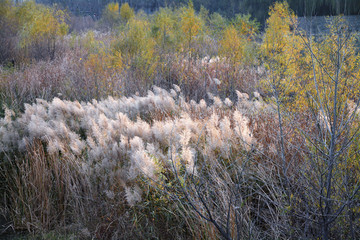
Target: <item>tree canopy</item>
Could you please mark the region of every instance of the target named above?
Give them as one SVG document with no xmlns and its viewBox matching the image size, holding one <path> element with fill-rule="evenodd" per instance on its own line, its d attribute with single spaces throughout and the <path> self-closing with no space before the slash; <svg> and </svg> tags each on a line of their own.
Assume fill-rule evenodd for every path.
<svg viewBox="0 0 360 240">
<path fill-rule="evenodd" d="M 120 5 L 126 2 L 133 8 L 136 10 L 140 9 L 149 13 L 154 11 L 161 7 L 165 7 L 178 6 L 182 4 L 187 5 L 188 0 L 79 0 L 75 1 L 69 0 L 37 0 L 37 2 L 49 4 L 57 3 L 67 8 L 75 14 L 86 15 L 90 14 L 101 15 L 101 11 L 109 2 L 118 2 Z M 268 16 L 268 9 L 276 0 L 224 0 L 220 1 L 214 0 L 193 0 L 194 7 L 198 12 L 202 6 L 209 10 L 210 13 L 217 12 L 228 17 L 233 17 L 237 14 L 249 14 L 263 24 Z M 348 0 L 344 1 L 340 0 L 287 0 L 291 9 L 299 16 L 312 16 L 335 15 L 341 14 L 350 15 L 356 15 L 360 14 L 360 1 L 356 0 Z"/>
</svg>

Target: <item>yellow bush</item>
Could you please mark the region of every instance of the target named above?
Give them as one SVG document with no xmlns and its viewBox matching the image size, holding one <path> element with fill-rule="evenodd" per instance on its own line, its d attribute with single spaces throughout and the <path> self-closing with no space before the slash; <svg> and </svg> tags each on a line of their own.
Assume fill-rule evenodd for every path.
<svg viewBox="0 0 360 240">
<path fill-rule="evenodd" d="M 171 9 L 165 8 L 161 8 L 155 15 L 153 23 L 152 32 L 154 38 L 157 43 L 161 48 L 161 50 L 164 50 L 165 46 L 168 45 L 174 41 L 176 33 L 175 32 L 175 26 L 176 20 L 174 14 Z"/>
<path fill-rule="evenodd" d="M 199 34 L 202 29 L 203 25 L 201 18 L 196 15 L 195 12 L 192 1 L 189 1 L 188 7 L 184 8 L 181 15 L 180 23 L 184 41 L 184 46 L 190 58 L 192 56 L 193 46 L 192 47 L 193 43 L 195 37 Z"/>
<path fill-rule="evenodd" d="M 126 26 L 126 28 L 122 36 L 120 36 L 118 40 L 114 41 L 112 49 L 113 55 L 115 56 L 121 53 L 121 61 L 124 67 L 125 68 L 135 70 L 138 76 L 139 80 L 145 80 L 150 78 L 154 72 L 157 65 L 157 58 L 155 54 L 155 46 L 156 42 L 151 37 L 150 25 L 148 21 L 134 17 L 129 20 Z"/>
<path fill-rule="evenodd" d="M 230 62 L 234 64 L 237 64 L 243 61 L 243 60 L 245 41 L 240 37 L 238 32 L 234 25 L 229 25 L 223 32 L 223 36 L 221 40 L 220 41 L 220 49 L 219 54 L 224 57 Z"/>
<path fill-rule="evenodd" d="M 128 3 L 125 3 L 121 5 L 120 12 L 121 19 L 125 21 L 126 22 L 128 22 L 133 16 L 134 18 L 134 10 L 130 7 Z"/>
<path fill-rule="evenodd" d="M 296 27 L 297 23 L 297 19 L 294 13 L 289 8 L 288 4 L 285 2 L 281 3 L 277 2 L 270 8 L 269 17 L 266 21 L 267 25 L 263 42 L 261 46 L 261 51 L 265 67 L 269 70 L 268 78 L 265 85 L 271 93 L 275 91 L 282 102 L 290 102 L 294 103 L 294 98 L 293 94 L 296 90 L 298 82 L 296 81 L 302 74 L 304 69 L 300 68 L 299 65 L 302 61 L 302 53 L 304 50 L 304 45 L 299 35 L 298 35 L 291 29 Z"/>
<path fill-rule="evenodd" d="M 66 35 L 68 31 L 68 25 L 66 24 L 67 14 L 63 11 L 52 8 L 42 5 L 36 3 L 32 1 L 29 1 L 16 8 L 16 14 L 19 24 L 21 27 L 20 37 L 21 36 L 20 46 L 26 50 L 30 46 L 35 45 L 40 46 L 45 49 L 49 55 L 53 60 L 56 49 L 56 42 L 58 38 Z"/>
<path fill-rule="evenodd" d="M 104 23 L 112 28 L 113 27 L 117 24 L 119 23 L 120 19 L 119 4 L 117 3 L 109 3 L 105 8 L 103 11 L 102 16 L 102 20 Z"/>
</svg>

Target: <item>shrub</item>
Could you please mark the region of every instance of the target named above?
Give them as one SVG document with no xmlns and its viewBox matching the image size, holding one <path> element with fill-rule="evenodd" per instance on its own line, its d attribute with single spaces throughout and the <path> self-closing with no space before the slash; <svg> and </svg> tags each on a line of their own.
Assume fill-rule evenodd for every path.
<svg viewBox="0 0 360 240">
<path fill-rule="evenodd" d="M 104 9 L 102 15 L 102 19 L 101 19 L 103 23 L 111 28 L 112 28 L 118 24 L 120 23 L 121 17 L 119 10 L 119 4 L 117 3 L 109 3 Z"/>
<path fill-rule="evenodd" d="M 130 7 L 128 3 L 125 3 L 121 5 L 120 12 L 121 19 L 125 22 L 127 22 L 133 17 L 134 17 L 135 13 L 134 15 L 134 10 Z"/>
<path fill-rule="evenodd" d="M 0 26 L 5 28 L 9 35 L 3 37 L 5 40 L 18 41 L 19 49 L 18 46 L 9 48 L 12 50 L 8 54 L 8 58 L 16 59 L 16 61 L 27 61 L 32 58 L 41 59 L 54 59 L 60 44 L 59 43 L 68 31 L 68 25 L 65 23 L 68 17 L 66 13 L 60 9 L 48 7 L 44 5 L 37 4 L 33 1 L 26 1 L 18 5 L 5 1 L 3 6 L 6 8 L 6 14 L 2 15 L 7 26 Z"/>
</svg>

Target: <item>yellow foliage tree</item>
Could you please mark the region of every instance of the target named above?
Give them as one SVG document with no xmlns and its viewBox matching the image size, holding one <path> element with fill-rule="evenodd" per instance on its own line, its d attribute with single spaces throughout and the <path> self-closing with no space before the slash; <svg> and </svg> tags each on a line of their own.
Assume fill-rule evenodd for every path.
<svg viewBox="0 0 360 240">
<path fill-rule="evenodd" d="M 228 70 L 223 77 L 223 82 L 222 86 L 225 89 L 235 89 L 235 83 L 238 79 L 237 73 L 240 65 L 250 65 L 254 63 L 256 58 L 255 44 L 254 40 L 257 32 L 256 28 L 256 24 L 249 21 L 249 17 L 245 16 L 245 17 L 238 15 L 232 24 L 228 25 L 223 31 L 221 40 L 219 42 L 220 46 L 219 50 L 219 54 L 228 64 Z M 234 91 L 230 91 L 233 95 L 234 98 Z"/>
<path fill-rule="evenodd" d="M 122 36 L 118 37 L 120 38 L 113 43 L 113 53 L 121 53 L 121 60 L 125 68 L 135 70 L 136 74 L 138 74 L 140 79 L 144 80 L 151 79 L 151 77 L 154 73 L 157 65 L 157 57 L 155 54 L 155 48 L 156 42 L 152 37 L 151 39 L 150 23 L 146 20 L 133 17 L 128 22 Z"/>
<path fill-rule="evenodd" d="M 37 6 L 35 2 L 36 1 L 26 1 L 21 4 L 14 7 L 14 13 L 16 17 L 17 21 L 17 25 L 18 24 L 20 28 L 26 24 L 33 21 L 36 15 Z"/>
<path fill-rule="evenodd" d="M 340 217 L 345 213 L 345 207 L 349 207 L 349 216 L 360 213 L 357 206 L 346 205 L 350 202 L 358 201 L 359 181 L 359 128 L 360 120 L 359 116 L 360 70 L 360 58 L 354 35 L 349 29 L 349 24 L 340 17 L 333 17 L 329 22 L 329 32 L 317 39 L 309 38 L 303 38 L 303 43 L 306 47 L 304 53 L 304 59 L 308 66 L 301 82 L 296 89 L 298 93 L 297 104 L 307 118 L 308 123 L 301 127 L 301 133 L 305 136 L 308 152 L 305 157 L 312 169 L 305 174 L 307 177 L 306 182 L 310 182 L 314 190 L 304 199 L 310 207 L 308 211 L 310 215 L 306 214 L 307 218 L 316 212 L 314 216 L 319 218 L 319 224 L 322 234 L 322 239 L 328 239 L 332 232 L 332 226 L 328 222 L 348 222 L 347 218 Z M 314 126 L 315 130 L 309 130 L 309 125 Z M 303 195 L 298 198 L 304 200 Z M 335 218 L 333 213 L 337 213 Z"/>
<path fill-rule="evenodd" d="M 298 81 L 303 74 L 303 69 L 298 66 L 303 61 L 302 52 L 304 49 L 304 44 L 302 44 L 301 37 L 293 30 L 297 25 L 297 19 L 294 13 L 290 10 L 287 2 L 277 2 L 270 8 L 269 17 L 266 22 L 267 26 L 265 32 L 264 40 L 261 46 L 261 51 L 265 67 L 268 69 L 268 78 L 265 85 L 267 86 L 269 91 L 274 93 L 279 98 L 278 100 L 283 103 L 294 103 L 294 94 L 296 88 L 299 83 Z"/>
<path fill-rule="evenodd" d="M 15 48 L 15 44 L 13 40 L 10 39 L 15 36 L 18 30 L 18 28 L 14 12 L 14 7 L 12 1 L 8 0 L 0 0 L 0 63 L 1 63 L 11 60 L 9 59 L 14 57 L 13 56 Z"/>
<path fill-rule="evenodd" d="M 119 92 L 115 92 L 114 84 L 116 84 L 116 75 L 121 74 L 123 70 L 123 59 L 120 51 L 116 51 L 112 52 L 108 48 L 103 45 L 99 45 L 96 51 L 90 52 L 87 58 L 84 62 L 84 66 L 86 70 L 89 89 L 83 89 L 92 94 L 88 98 L 94 97 L 97 99 L 108 96 L 109 95 L 116 96 L 120 94 Z"/>
<path fill-rule="evenodd" d="M 117 24 L 119 23 L 121 17 L 120 15 L 119 8 L 119 4 L 117 3 L 109 3 L 104 9 L 102 15 L 102 21 L 111 28 L 112 28 Z"/>
<path fill-rule="evenodd" d="M 123 69 L 123 59 L 122 55 L 120 51 L 114 51 L 112 55 L 110 57 L 111 63 L 110 67 L 111 67 L 118 72 L 121 72 Z"/>
<path fill-rule="evenodd" d="M 157 45 L 161 47 L 161 51 L 163 51 L 166 45 L 167 45 L 173 41 L 175 37 L 175 33 L 174 32 L 176 19 L 175 21 L 174 15 L 171 9 L 167 8 L 161 8 L 155 15 L 152 29 L 152 33 L 156 42 L 157 42 Z"/>
<path fill-rule="evenodd" d="M 180 22 L 181 28 L 185 42 L 185 48 L 187 53 L 190 58 L 192 57 L 192 51 L 194 50 L 192 46 L 195 37 L 199 34 L 202 29 L 203 25 L 201 18 L 196 15 L 193 5 L 192 1 L 190 0 L 188 6 L 184 8 L 181 14 L 181 17 Z"/>
<path fill-rule="evenodd" d="M 266 84 L 268 90 L 276 94 L 281 104 L 286 107 L 288 111 L 299 112 L 305 111 L 314 102 L 333 97 L 331 94 L 335 91 L 331 87 L 336 77 L 338 81 L 337 87 L 342 89 L 341 101 L 344 105 L 348 99 L 356 100 L 360 90 L 358 86 L 359 72 L 359 56 L 356 52 L 356 41 L 354 36 L 349 34 L 348 25 L 342 18 L 335 18 L 329 26 L 330 33 L 315 41 L 312 37 L 306 38 L 304 33 L 296 31 L 297 19 L 293 12 L 289 9 L 288 5 L 285 1 L 284 3 L 276 3 L 270 9 L 270 16 L 267 22 L 264 40 L 261 46 L 261 50 L 265 66 L 268 70 L 268 77 Z M 340 55 L 341 67 L 337 66 L 337 60 L 333 58 Z M 339 71 L 339 77 L 336 73 L 337 68 Z M 339 42 L 344 45 L 339 46 Z"/>
<path fill-rule="evenodd" d="M 35 45 L 39 49 L 43 49 L 52 60 L 55 56 L 56 46 L 56 42 L 58 38 L 66 35 L 68 31 L 68 26 L 66 23 L 67 14 L 63 11 L 52 8 L 29 1 L 24 4 L 25 5 L 20 6 L 16 13 L 19 17 L 19 22 L 22 27 L 21 36 L 21 46 L 26 49 L 31 45 Z M 39 54 L 42 55 L 41 51 Z M 40 57 L 45 57 L 43 56 L 37 56 Z"/>
<path fill-rule="evenodd" d="M 216 37 L 221 38 L 223 30 L 227 25 L 227 20 L 220 14 L 216 12 L 211 14 L 208 21 L 209 21 L 209 29 L 212 35 L 212 36 Z"/>
<path fill-rule="evenodd" d="M 124 34 L 123 38 L 119 43 L 117 47 L 120 49 L 122 53 L 128 55 L 130 58 L 141 52 L 144 48 L 146 48 L 148 38 L 149 28 L 149 24 L 147 21 L 135 18 L 132 18 L 127 24 L 126 28 L 123 34 Z"/>
<path fill-rule="evenodd" d="M 234 25 L 231 24 L 223 31 L 222 38 L 220 41 L 220 49 L 219 54 L 227 59 L 232 65 L 236 65 L 242 62 L 243 58 L 245 41 L 240 37 L 238 32 Z"/>
<path fill-rule="evenodd" d="M 125 3 L 121 5 L 120 12 L 121 19 L 126 22 L 128 22 L 133 16 L 134 18 L 134 10 L 130 7 L 128 3 Z"/>
<path fill-rule="evenodd" d="M 9 12 L 10 14 L 13 10 L 11 9 L 13 9 L 13 5 L 11 1 L 9 0 L 0 0 L 0 19 L 4 20 L 7 16 L 8 18 Z"/>
<path fill-rule="evenodd" d="M 250 21 L 250 15 L 237 15 L 231 24 L 224 29 L 222 33 L 222 37 L 220 41 L 220 49 L 219 54 L 227 59 L 232 65 L 236 65 L 240 64 L 249 63 L 249 64 L 254 62 L 256 56 L 254 42 L 255 38 L 258 31 L 258 24 L 254 21 Z"/>
<path fill-rule="evenodd" d="M 233 21 L 235 26 L 238 31 L 238 32 L 242 37 L 247 38 L 248 41 L 254 40 L 258 32 L 259 26 L 259 24 L 254 20 L 250 20 L 251 15 L 242 15 L 238 14 Z"/>
<path fill-rule="evenodd" d="M 229 68 L 224 77 L 222 85 L 225 89 L 235 89 L 235 85 L 236 71 L 240 64 L 244 62 L 244 47 L 246 44 L 246 40 L 240 36 L 237 30 L 233 24 L 231 24 L 224 29 L 222 35 L 222 39 L 220 40 L 220 44 L 219 55 L 225 58 L 225 61 L 229 64 Z"/>
<path fill-rule="evenodd" d="M 303 39 L 307 47 L 306 57 L 305 59 L 309 67 L 306 74 L 303 75 L 302 87 L 298 89 L 302 94 L 299 100 L 303 105 L 309 102 L 308 96 L 318 101 L 323 98 L 322 103 L 326 105 L 332 105 L 325 101 L 331 101 L 335 98 L 338 103 L 344 106 L 349 101 L 359 101 L 360 85 L 360 56 L 357 50 L 356 43 L 356 39 L 354 35 L 350 33 L 348 24 L 342 17 L 335 17 L 330 23 L 328 27 L 330 31 L 323 39 L 315 42 L 313 39 Z M 334 97 L 335 90 L 334 82 L 336 82 L 336 88 L 342 93 Z"/>
</svg>

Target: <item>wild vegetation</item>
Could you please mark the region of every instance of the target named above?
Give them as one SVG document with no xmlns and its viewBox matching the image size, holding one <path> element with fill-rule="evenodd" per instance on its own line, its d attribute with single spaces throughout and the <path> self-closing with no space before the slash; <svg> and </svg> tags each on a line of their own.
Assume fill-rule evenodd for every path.
<svg viewBox="0 0 360 240">
<path fill-rule="evenodd" d="M 316 38 L 298 28 L 297 17 L 286 2 L 276 2 L 270 8 L 264 32 L 259 33 L 259 24 L 248 15 L 237 14 L 231 19 L 203 8 L 197 12 L 192 2 L 177 8 L 162 8 L 150 15 L 134 10 L 127 4 L 110 3 L 103 9 L 101 18 L 93 28 L 77 32 L 69 13 L 57 6 L 50 7 L 30 1 L 15 5 L 11 0 L 0 0 L 0 99 L 2 106 L 0 122 L 0 215 L 5 216 L 4 231 L 26 231 L 46 239 L 68 236 L 84 239 L 360 239 L 360 196 L 359 131 L 360 124 L 359 97 L 360 62 L 358 33 L 351 32 L 347 22 L 339 16 L 328 19 L 328 32 Z"/>
</svg>

